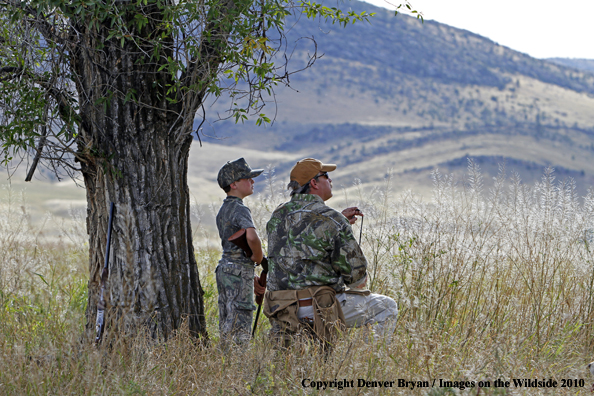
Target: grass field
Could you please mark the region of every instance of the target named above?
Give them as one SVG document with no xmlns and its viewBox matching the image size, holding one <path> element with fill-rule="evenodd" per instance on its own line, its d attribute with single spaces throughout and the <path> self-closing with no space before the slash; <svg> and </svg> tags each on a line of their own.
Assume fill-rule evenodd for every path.
<svg viewBox="0 0 594 396">
<path fill-rule="evenodd" d="M 79 216 L 56 231 L 62 237 L 46 239 L 21 208 L 20 197 L 6 190 L 0 202 L 0 394 L 147 394 L 197 395 L 300 394 L 525 395 L 589 394 L 592 383 L 585 366 L 593 358 L 594 282 L 594 194 L 578 198 L 571 183 L 557 183 L 550 171 L 535 185 L 524 185 L 517 178 L 501 175 L 488 192 L 483 189 L 480 171 L 471 162 L 465 184 L 456 185 L 448 175 L 434 173 L 433 200 L 422 200 L 410 193 L 393 194 L 390 178 L 373 190 L 356 185 L 344 202 L 361 207 L 366 215 L 363 225 L 362 246 L 369 261 L 370 289 L 389 295 L 399 303 L 400 314 L 392 342 L 364 343 L 362 331 L 352 330 L 345 335 L 325 361 L 313 345 L 299 345 L 284 351 L 273 348 L 266 335 L 267 321 L 263 319 L 253 343 L 226 353 L 219 348 L 217 321 L 217 295 L 213 272 L 220 255 L 216 244 L 198 241 L 209 236 L 207 231 L 196 229 L 196 254 L 204 292 L 210 343 L 206 346 L 196 343 L 183 327 L 167 342 L 152 341 L 139 334 L 135 339 L 115 340 L 113 349 L 99 348 L 81 343 L 87 294 L 88 264 L 83 218 Z M 269 178 L 266 191 L 247 200 L 261 234 L 271 211 L 285 199 L 276 180 Z M 514 380 L 556 380 L 556 387 L 518 387 Z"/>
</svg>

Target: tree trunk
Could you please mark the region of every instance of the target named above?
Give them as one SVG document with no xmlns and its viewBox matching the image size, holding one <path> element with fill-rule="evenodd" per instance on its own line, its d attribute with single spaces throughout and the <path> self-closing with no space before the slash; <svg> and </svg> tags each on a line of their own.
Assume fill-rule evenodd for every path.
<svg viewBox="0 0 594 396">
<path fill-rule="evenodd" d="M 86 42 L 79 43 L 71 58 L 72 70 L 76 71 L 81 126 L 78 141 L 82 172 L 87 192 L 87 229 L 89 234 L 90 266 L 89 293 L 87 311 L 87 331 L 93 335 L 107 236 L 109 203 L 114 202 L 116 206 L 112 232 L 109 277 L 104 294 L 106 302 L 105 337 L 116 332 L 120 335 L 134 334 L 141 328 L 148 329 L 153 337 L 166 339 L 186 320 L 193 335 L 206 337 L 203 297 L 192 243 L 189 192 L 187 182 L 188 158 L 192 137 L 185 128 L 192 123 L 182 117 L 180 101 L 169 100 L 172 94 L 168 91 L 171 75 L 158 69 L 167 58 L 167 52 L 155 58 L 150 58 L 150 51 L 131 41 L 105 40 L 107 30 L 97 33 L 89 32 L 83 23 L 79 28 Z M 158 27 L 149 24 L 143 34 L 158 34 Z"/>
<path fill-rule="evenodd" d="M 186 178 L 188 155 L 177 158 L 176 150 L 168 146 L 166 141 L 161 141 L 162 146 L 155 150 L 137 145 L 128 148 L 129 155 L 122 176 L 104 173 L 100 166 L 90 167 L 85 166 L 83 173 L 86 186 L 88 207 L 87 224 L 89 234 L 90 266 L 89 295 L 87 310 L 88 330 L 93 331 L 100 287 L 107 235 L 108 210 L 110 201 L 116 202 L 116 210 L 113 225 L 108 281 L 106 285 L 106 337 L 110 330 L 125 334 L 135 333 L 140 325 L 148 326 L 152 336 L 166 338 L 187 318 L 190 331 L 195 335 L 206 336 L 202 294 L 193 248 L 190 221 L 189 195 Z"/>
</svg>

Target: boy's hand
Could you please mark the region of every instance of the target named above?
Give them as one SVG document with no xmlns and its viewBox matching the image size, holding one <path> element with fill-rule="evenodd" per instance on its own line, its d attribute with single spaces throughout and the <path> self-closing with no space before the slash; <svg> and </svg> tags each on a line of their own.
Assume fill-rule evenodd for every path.
<svg viewBox="0 0 594 396">
<path fill-rule="evenodd" d="M 259 278 L 256 274 L 254 277 L 254 292 L 256 296 L 262 296 L 265 294 L 266 288 L 266 284 L 262 285 L 260 283 L 260 276 Z"/>
</svg>

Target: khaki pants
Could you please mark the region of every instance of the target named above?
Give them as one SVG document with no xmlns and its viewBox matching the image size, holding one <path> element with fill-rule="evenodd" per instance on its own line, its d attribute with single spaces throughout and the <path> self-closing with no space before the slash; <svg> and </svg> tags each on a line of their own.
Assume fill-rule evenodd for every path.
<svg viewBox="0 0 594 396">
<path fill-rule="evenodd" d="M 396 302 L 391 298 L 383 295 L 371 293 L 367 295 L 361 294 L 339 293 L 335 296 L 341 304 L 342 309 L 346 322 L 348 328 L 354 328 L 371 325 L 372 335 L 375 341 L 379 341 L 384 340 L 389 342 L 395 329 L 398 312 L 398 308 Z M 298 308 L 298 318 L 313 317 L 313 310 L 311 306 Z"/>
</svg>

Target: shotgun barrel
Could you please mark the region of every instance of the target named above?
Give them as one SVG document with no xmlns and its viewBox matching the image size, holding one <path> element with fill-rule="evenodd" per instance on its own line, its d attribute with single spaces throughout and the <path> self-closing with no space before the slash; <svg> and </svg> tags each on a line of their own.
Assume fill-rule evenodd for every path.
<svg viewBox="0 0 594 396">
<path fill-rule="evenodd" d="M 101 340 L 103 333 L 105 321 L 105 303 L 104 294 L 105 286 L 109 273 L 109 265 L 110 245 L 113 222 L 113 217 L 115 206 L 116 205 L 111 201 L 108 225 L 107 239 L 105 259 L 101 277 L 101 286 L 99 300 L 97 308 L 96 327 L 96 336 L 95 343 L 99 344 Z"/>
</svg>

